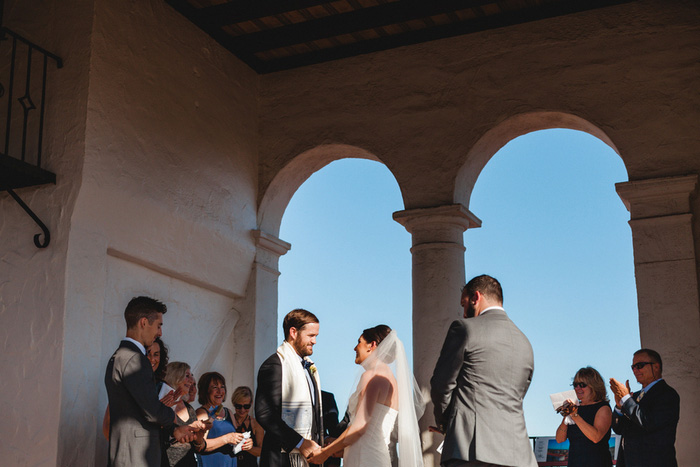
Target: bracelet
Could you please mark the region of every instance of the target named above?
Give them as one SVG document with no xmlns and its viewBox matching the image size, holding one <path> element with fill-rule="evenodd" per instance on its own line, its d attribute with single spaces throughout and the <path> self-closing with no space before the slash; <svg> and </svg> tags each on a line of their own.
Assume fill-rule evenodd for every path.
<svg viewBox="0 0 700 467">
<path fill-rule="evenodd" d="M 198 444 L 193 442 L 194 447 L 200 452 L 205 450 L 207 446 L 206 439 L 203 439 L 201 444 Z"/>
</svg>

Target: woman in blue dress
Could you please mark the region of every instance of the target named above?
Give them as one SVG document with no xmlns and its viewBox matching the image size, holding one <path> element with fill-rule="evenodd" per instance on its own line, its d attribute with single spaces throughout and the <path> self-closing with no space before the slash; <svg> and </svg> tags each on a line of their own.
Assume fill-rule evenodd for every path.
<svg viewBox="0 0 700 467">
<path fill-rule="evenodd" d="M 609 447 L 610 431 L 612 419 L 612 414 L 605 387 L 602 377 L 592 366 L 579 369 L 574 378 L 573 386 L 580 403 L 577 407 L 573 401 L 567 400 L 574 407 L 569 414 L 572 424 L 568 424 L 566 415 L 556 432 L 556 440 L 559 444 L 569 438 L 570 443 L 568 461 L 568 467 L 610 467 L 612 463 L 612 458 Z"/>
<path fill-rule="evenodd" d="M 201 405 L 196 412 L 198 419 L 211 419 L 213 424 L 205 436 L 206 446 L 202 452 L 198 454 L 198 462 L 203 467 L 237 467 L 233 447 L 244 440 L 243 434 L 236 432 L 230 411 L 223 404 L 226 398 L 226 385 L 224 377 L 218 372 L 208 372 L 201 376 L 198 383 L 198 400 Z M 246 439 L 242 446 L 243 450 L 249 450 L 253 445 L 252 440 Z"/>
</svg>

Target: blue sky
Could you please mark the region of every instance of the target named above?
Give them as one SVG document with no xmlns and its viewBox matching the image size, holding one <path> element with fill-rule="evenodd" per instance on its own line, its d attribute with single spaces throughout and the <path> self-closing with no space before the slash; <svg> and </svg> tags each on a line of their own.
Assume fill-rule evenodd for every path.
<svg viewBox="0 0 700 467">
<path fill-rule="evenodd" d="M 526 420 L 530 436 L 553 436 L 560 419 L 551 406 L 548 394 L 569 389 L 574 374 L 580 367 L 590 365 L 599 370 L 604 378 L 630 379 L 636 385 L 629 366 L 634 352 L 640 347 L 629 214 L 615 192 L 614 183 L 628 181 L 623 162 L 611 148 L 586 133 L 564 130 L 546 130 L 517 137 L 498 152 L 480 174 L 468 208 L 483 221 L 482 228 L 465 232 L 466 279 L 485 272 L 499 279 L 503 285 L 505 310 L 531 341 L 535 355 L 535 375 L 525 401 Z M 409 233 L 391 218 L 393 212 L 404 209 L 398 186 L 390 171 L 380 163 L 365 160 L 345 159 L 332 163 L 309 178 L 292 198 L 283 218 L 280 237 L 293 245 L 291 251 L 280 259 L 279 318 L 295 307 L 305 307 L 319 316 L 322 328 L 314 354 L 325 389 L 334 393 L 342 413 L 358 370 L 352 350 L 362 329 L 381 323 L 390 325 L 411 349 L 411 241 Z"/>
</svg>

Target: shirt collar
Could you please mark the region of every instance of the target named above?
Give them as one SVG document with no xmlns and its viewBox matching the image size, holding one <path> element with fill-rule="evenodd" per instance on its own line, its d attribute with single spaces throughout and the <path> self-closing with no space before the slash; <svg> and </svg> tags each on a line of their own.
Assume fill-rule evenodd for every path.
<svg viewBox="0 0 700 467">
<path fill-rule="evenodd" d="M 504 308 L 500 306 L 492 306 L 480 311 L 482 312 L 478 315 L 480 316 L 487 312 L 491 310 L 499 310 L 505 312 Z"/>
<path fill-rule="evenodd" d="M 664 378 L 660 378 L 656 380 L 655 380 L 645 387 L 643 387 L 642 392 L 643 390 L 645 394 L 646 393 L 657 383 L 663 379 Z"/>
<path fill-rule="evenodd" d="M 142 343 L 139 342 L 130 337 L 127 337 L 123 338 L 123 341 L 128 341 L 136 345 L 143 354 L 143 355 L 147 355 L 146 350 Z"/>
</svg>

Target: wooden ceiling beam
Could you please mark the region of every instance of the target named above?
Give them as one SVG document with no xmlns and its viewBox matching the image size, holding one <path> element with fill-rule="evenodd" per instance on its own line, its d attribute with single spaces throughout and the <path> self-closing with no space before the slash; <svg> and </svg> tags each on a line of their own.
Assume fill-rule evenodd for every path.
<svg viewBox="0 0 700 467">
<path fill-rule="evenodd" d="M 330 3 L 330 0 L 253 0 L 249 1 L 235 0 L 221 4 L 198 9 L 195 14 L 200 20 L 212 27 L 219 27 L 280 14 Z"/>
<path fill-rule="evenodd" d="M 443 25 L 431 28 L 349 44 L 329 49 L 323 49 L 303 54 L 267 61 L 263 66 L 261 73 L 271 73 L 364 54 L 450 37 L 515 25 L 588 10 L 632 2 L 637 0 L 569 0 L 564 4 L 553 4 L 521 11 L 509 12 L 487 17 L 482 17 L 467 21 Z"/>
<path fill-rule="evenodd" d="M 219 28 L 212 28 L 205 22 L 198 18 L 196 14 L 197 8 L 193 7 L 187 0 L 165 0 L 168 4 L 207 34 L 226 49 L 258 73 L 263 73 L 265 69 L 263 62 L 251 52 L 239 47 L 232 43 L 232 36 L 225 32 Z"/>
<path fill-rule="evenodd" d="M 236 46 L 255 53 L 289 46 L 364 30 L 375 28 L 482 5 L 495 3 L 494 0 L 402 0 L 344 13 L 239 36 L 233 39 Z"/>
</svg>

